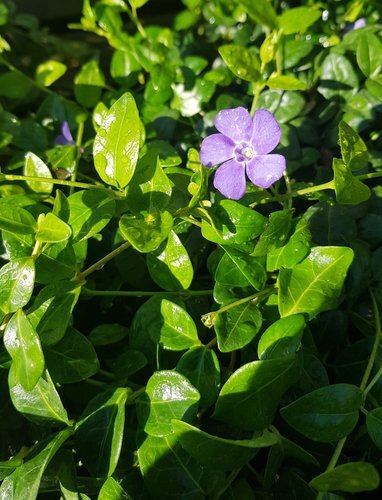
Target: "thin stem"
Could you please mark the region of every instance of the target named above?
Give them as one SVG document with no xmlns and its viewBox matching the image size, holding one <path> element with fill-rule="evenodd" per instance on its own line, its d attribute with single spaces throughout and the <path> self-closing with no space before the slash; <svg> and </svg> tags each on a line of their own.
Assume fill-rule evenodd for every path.
<svg viewBox="0 0 382 500">
<path fill-rule="evenodd" d="M 365 389 L 364 390 L 364 396 L 366 397 L 374 385 L 378 382 L 382 375 L 382 366 L 381 366 L 374 377 L 372 379 Z"/>
<path fill-rule="evenodd" d="M 0 174 L 0 181 L 6 180 L 7 181 L 28 181 L 46 183 L 63 186 L 76 187 L 84 189 L 100 189 L 105 190 L 118 196 L 122 196 L 122 194 L 114 190 L 102 186 L 79 182 L 57 179 L 42 177 L 29 176 L 9 174 Z"/>
<path fill-rule="evenodd" d="M 377 354 L 381 340 L 382 333 L 381 330 L 381 324 L 379 310 L 378 305 L 373 292 L 369 289 L 370 294 L 372 303 L 375 322 L 375 337 L 374 342 L 370 356 L 360 386 L 361 391 L 365 391 L 366 386 L 372 370 Z"/>
<path fill-rule="evenodd" d="M 85 281 L 86 277 L 94 272 L 100 270 L 108 262 L 124 251 L 131 246 L 129 242 L 125 242 L 108 254 L 102 258 L 85 270 L 75 275 L 72 281 L 80 282 Z"/>
<path fill-rule="evenodd" d="M 48 88 L 41 85 L 35 80 L 23 72 L 8 61 L 3 57 L 1 55 L 0 59 L 1 63 L 5 66 L 11 71 L 20 75 L 25 79 L 28 80 L 31 85 L 37 88 L 41 91 L 48 94 L 53 94 L 54 92 Z"/>
<path fill-rule="evenodd" d="M 76 156 L 74 168 L 71 178 L 72 182 L 76 181 L 77 177 L 79 162 L 81 155 L 82 140 L 83 136 L 84 128 L 84 122 L 80 122 L 78 126 L 77 134 L 76 139 Z M 70 195 L 74 193 L 75 186 L 71 186 L 69 191 Z"/>
<path fill-rule="evenodd" d="M 82 292 L 84 295 L 97 296 L 110 296 L 133 297 L 140 297 L 160 295 L 166 294 L 166 295 L 193 296 L 198 296 L 211 295 L 213 292 L 213 290 L 192 290 L 170 291 L 132 291 L 110 290 L 94 290 L 84 287 L 83 286 Z"/>
<path fill-rule="evenodd" d="M 205 326 L 211 328 L 214 324 L 216 320 L 216 316 L 231 309 L 250 301 L 254 303 L 258 302 L 265 299 L 275 291 L 275 286 L 273 285 L 261 291 L 247 297 L 238 300 L 226 305 L 215 311 L 212 311 L 203 315 L 201 319 Z"/>
<path fill-rule="evenodd" d="M 40 254 L 42 250 L 42 243 L 40 240 L 36 240 L 34 247 L 32 251 L 32 253 L 31 257 L 35 260 L 37 259 Z"/>
<path fill-rule="evenodd" d="M 376 178 L 382 177 L 382 172 L 371 172 L 373 173 L 369 173 L 356 176 L 355 177 L 360 180 L 364 180 Z"/>
<path fill-rule="evenodd" d="M 136 8 L 132 5 L 131 6 L 131 10 L 126 4 L 126 11 L 129 17 L 133 23 L 136 27 L 142 38 L 146 39 L 147 35 L 145 30 L 142 25 L 138 17 Z"/>
<path fill-rule="evenodd" d="M 250 206 L 253 207 L 259 204 L 259 203 L 279 201 L 283 201 L 296 196 L 301 196 L 328 189 L 334 189 L 334 181 L 329 181 L 329 182 L 310 187 L 304 188 L 294 191 L 286 192 L 288 193 L 278 195 L 265 197 L 259 202 L 252 203 Z"/>
<path fill-rule="evenodd" d="M 347 437 L 346 436 L 339 440 L 334 451 L 331 459 L 325 471 L 326 472 L 327 472 L 335 468 L 342 451 L 347 439 Z M 324 497 L 324 493 L 321 492 L 317 494 L 316 500 L 320 500 Z"/>
<path fill-rule="evenodd" d="M 256 110 L 257 103 L 261 93 L 265 86 L 264 84 L 258 83 L 257 83 L 254 90 L 254 95 L 250 111 L 251 116 L 253 116 Z"/>
<path fill-rule="evenodd" d="M 225 492 L 230 486 L 236 478 L 240 472 L 242 468 L 237 468 L 239 469 L 234 469 L 230 474 L 221 488 L 216 494 L 212 496 L 213 500 L 218 500 Z"/>
</svg>

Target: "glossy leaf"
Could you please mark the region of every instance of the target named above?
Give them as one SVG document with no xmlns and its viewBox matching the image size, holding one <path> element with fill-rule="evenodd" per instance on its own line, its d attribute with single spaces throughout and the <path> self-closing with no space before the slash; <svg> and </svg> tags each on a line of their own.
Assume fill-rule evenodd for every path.
<svg viewBox="0 0 382 500">
<path fill-rule="evenodd" d="M 134 173 L 138 158 L 140 135 L 140 122 L 137 108 L 134 99 L 130 93 L 125 93 L 112 105 L 97 132 L 94 142 L 93 151 L 95 167 L 102 180 L 109 185 L 119 188 L 124 188 L 130 181 Z"/>
<path fill-rule="evenodd" d="M 282 246 L 286 240 L 290 232 L 293 210 L 283 210 L 274 212 L 270 215 L 268 224 L 264 231 L 261 235 L 252 255 L 259 256 L 267 255 L 267 253 Z"/>
<path fill-rule="evenodd" d="M 209 434 L 185 422 L 178 420 L 172 420 L 172 425 L 177 438 L 184 449 L 200 463 L 210 468 L 227 471 L 243 467 L 248 462 L 256 455 L 259 449 L 272 446 L 278 441 L 276 435 L 266 431 L 262 435 L 251 440 L 236 440 L 220 438 Z"/>
<path fill-rule="evenodd" d="M 37 66 L 36 71 L 36 79 L 39 84 L 43 86 L 48 87 L 65 74 L 67 70 L 67 66 L 61 62 L 53 60 L 47 60 Z"/>
<path fill-rule="evenodd" d="M 194 275 L 192 263 L 188 254 L 180 239 L 174 231 L 171 231 L 165 244 L 161 245 L 156 251 L 147 255 L 147 264 L 149 272 L 152 278 L 162 289 L 170 291 L 177 290 L 184 290 L 189 288 L 191 284 Z"/>
<path fill-rule="evenodd" d="M 125 492 L 120 483 L 112 477 L 108 477 L 108 478 L 104 483 L 99 493 L 98 500 L 130 500 L 133 498 L 129 494 Z"/>
<path fill-rule="evenodd" d="M 238 77 L 246 81 L 255 82 L 260 79 L 260 63 L 256 55 L 244 47 L 232 44 L 224 45 L 219 48 L 219 52 L 224 61 L 232 72 Z"/>
<path fill-rule="evenodd" d="M 333 469 L 323 473 L 311 480 L 310 485 L 317 490 L 321 492 L 337 491 L 338 490 L 353 493 L 367 491 L 371 491 L 377 489 L 380 483 L 380 478 L 379 474 L 374 466 L 366 462 L 352 462 L 337 466 Z"/>
<path fill-rule="evenodd" d="M 21 207 L 17 206 L 11 206 L 5 203 L 0 203 L 0 229 L 13 233 L 20 234 L 31 234 L 35 233 L 36 227 L 36 222 L 33 216 L 26 210 Z"/>
<path fill-rule="evenodd" d="M 309 222 L 303 218 L 297 223 L 294 233 L 290 237 L 285 246 L 271 250 L 267 255 L 267 259 L 266 263 L 267 271 L 274 271 L 283 268 L 292 268 L 301 261 L 309 254 L 311 247 L 311 235 L 309 227 Z"/>
<path fill-rule="evenodd" d="M 313 7 L 297 7 L 285 10 L 282 14 L 278 17 L 279 27 L 282 31 L 284 35 L 288 35 L 296 33 L 303 33 L 315 22 L 321 17 L 321 11 Z"/>
<path fill-rule="evenodd" d="M 93 107 L 100 100 L 102 93 L 102 89 L 105 85 L 104 76 L 96 60 L 91 60 L 83 65 L 74 80 L 75 85 L 74 88 L 74 93 L 77 100 L 82 106 L 89 107 Z"/>
<path fill-rule="evenodd" d="M 218 359 L 214 351 L 204 346 L 197 346 L 191 348 L 181 356 L 176 366 L 176 370 L 187 378 L 191 383 L 200 393 L 199 407 L 206 408 L 210 406 L 216 401 L 220 387 L 221 381 L 220 368 Z"/>
<path fill-rule="evenodd" d="M 40 214 L 37 223 L 36 240 L 46 243 L 54 243 L 68 240 L 72 233 L 70 226 L 63 221 L 57 217 L 52 213 L 45 214 Z"/>
<path fill-rule="evenodd" d="M 38 497 L 40 485 L 44 472 L 49 463 L 60 448 L 72 433 L 71 429 L 66 429 L 54 434 L 43 440 L 36 446 L 21 466 L 16 469 L 7 479 L 0 488 L 0 498 L 6 498 L 12 500 L 22 499 L 29 500 L 33 500 Z"/>
<path fill-rule="evenodd" d="M 365 143 L 358 133 L 343 120 L 340 121 L 339 128 L 339 143 L 341 148 L 341 152 L 344 163 L 353 171 L 361 170 L 367 165 L 369 158 L 368 151 Z"/>
<path fill-rule="evenodd" d="M 34 258 L 27 258 L 15 260 L 4 265 L 0 270 L 0 308 L 6 313 L 14 312 L 23 307 L 28 303 L 33 292 L 35 277 L 35 271 Z"/>
<path fill-rule="evenodd" d="M 230 352 L 234 350 L 240 349 L 251 342 L 261 328 L 262 320 L 262 316 L 258 306 L 249 301 L 225 311 L 217 314 L 216 320 L 214 324 L 219 350 L 222 352 Z"/>
<path fill-rule="evenodd" d="M 73 241 L 77 242 L 91 237 L 98 233 L 107 225 L 114 214 L 115 210 L 115 202 L 111 196 L 105 191 L 95 190 L 83 190 L 75 193 L 68 198 L 70 210 L 70 216 L 68 222 L 72 229 L 72 233 Z"/>
<path fill-rule="evenodd" d="M 63 406 L 59 396 L 47 370 L 39 379 L 32 391 L 25 391 L 13 373 L 12 367 L 9 374 L 9 384 L 11 400 L 17 411 L 34 420 L 48 421 L 68 425 L 69 423 L 67 413 Z"/>
<path fill-rule="evenodd" d="M 217 419 L 246 430 L 257 431 L 263 430 L 272 422 L 277 406 L 282 395 L 298 378 L 299 370 L 298 358 L 295 356 L 290 358 L 255 361 L 244 365 L 234 372 L 221 389 L 213 417 Z"/>
<path fill-rule="evenodd" d="M 334 185 L 337 202 L 344 204 L 358 204 L 369 199 L 371 195 L 370 189 L 354 176 L 353 176 L 349 167 L 342 160 L 336 159 L 333 159 Z"/>
<path fill-rule="evenodd" d="M 240 3 L 244 8 L 248 14 L 254 21 L 260 25 L 265 25 L 271 28 L 276 28 L 278 24 L 278 21 L 276 13 L 271 4 L 266 0 L 260 0 L 253 2 L 250 0 L 240 0 Z"/>
<path fill-rule="evenodd" d="M 143 439 L 142 443 L 138 449 L 138 459 L 146 487 L 151 495 L 160 500 L 173 499 L 177 499 L 188 496 L 189 498 L 200 499 L 205 498 L 217 485 L 223 479 L 220 473 L 205 468 L 189 455 L 181 446 L 175 435 L 170 435 L 163 437 L 148 436 Z M 167 484 L 171 484 L 171 491 L 170 491 Z"/>
<path fill-rule="evenodd" d="M 294 90 L 306 90 L 307 87 L 305 83 L 292 76 L 280 75 L 282 76 L 275 76 L 270 78 L 266 81 L 266 85 L 271 89 Z"/>
<path fill-rule="evenodd" d="M 47 286 L 42 289 L 36 297 L 32 307 L 28 312 L 27 317 L 38 334 L 43 345 L 50 346 L 61 340 L 65 333 L 71 318 L 71 314 L 81 292 L 81 287 L 76 283 L 65 281 L 61 281 Z"/>
<path fill-rule="evenodd" d="M 305 313 L 311 318 L 320 312 L 334 308 L 338 303 L 346 273 L 353 259 L 353 252 L 350 248 L 342 247 L 314 247 L 306 259 L 292 269 L 281 269 L 279 276 L 279 309 L 282 317 L 299 313 Z"/>
<path fill-rule="evenodd" d="M 230 247 L 223 247 L 225 253 L 219 263 L 215 273 L 215 280 L 223 285 L 232 286 L 243 287 L 251 285 L 257 290 L 262 290 L 265 284 L 267 276 L 263 265 L 260 259 L 257 258 L 238 251 Z"/>
<path fill-rule="evenodd" d="M 324 60 L 321 67 L 321 82 L 317 90 L 327 99 L 335 97 L 343 99 L 347 99 L 357 92 L 358 84 L 358 78 L 349 60 L 344 55 L 331 52 Z"/>
<path fill-rule="evenodd" d="M 301 339 L 305 326 L 304 316 L 301 314 L 296 314 L 280 319 L 267 328 L 261 336 L 257 348 L 259 359 L 271 359 L 286 357 L 294 354 L 298 349 L 300 345 Z"/>
<path fill-rule="evenodd" d="M 144 253 L 152 252 L 157 249 L 164 240 L 168 237 L 173 225 L 173 219 L 170 213 L 166 211 L 155 213 L 141 213 L 138 215 L 123 215 L 120 220 L 119 226 L 122 236 L 137 250 Z"/>
<path fill-rule="evenodd" d="M 12 317 L 8 323 L 4 335 L 4 344 L 13 361 L 12 368 L 15 382 L 20 383 L 23 388 L 27 391 L 32 391 L 43 373 L 45 365 L 44 358 L 39 338 L 22 309 L 19 309 Z"/>
<path fill-rule="evenodd" d="M 368 33 L 360 38 L 357 48 L 357 62 L 361 70 L 366 77 L 373 78 L 379 75 L 382 71 L 382 64 L 380 58 L 382 48 L 382 44 L 377 36 L 371 33 Z"/>
<path fill-rule="evenodd" d="M 137 404 L 137 411 L 140 424 L 146 433 L 152 436 L 160 437 L 170 435 L 173 431 L 171 421 L 172 418 L 192 421 L 196 414 L 200 397 L 199 393 L 187 379 L 182 375 L 174 371 L 156 371 L 150 378 L 147 384 L 145 394 L 139 400 Z"/>
<path fill-rule="evenodd" d="M 354 428 L 358 420 L 358 410 L 362 403 L 362 392 L 358 387 L 348 384 L 336 384 L 323 387 L 303 396 L 281 410 L 281 414 L 287 423 L 307 437 L 315 441 L 327 442 L 336 441 L 348 435 Z"/>
<path fill-rule="evenodd" d="M 102 393 L 91 400 L 85 409 L 75 428 L 75 440 L 79 457 L 87 469 L 96 477 L 106 477 L 112 475 L 117 465 L 122 445 L 123 433 L 125 422 L 125 404 L 128 393 L 127 388 L 117 388 L 112 390 Z"/>
<path fill-rule="evenodd" d="M 34 153 L 30 152 L 25 155 L 24 174 L 26 176 L 47 178 L 52 179 L 52 174 L 50 170 L 46 164 L 37 156 Z M 54 185 L 51 183 L 47 183 L 35 181 L 25 181 L 31 190 L 37 193 L 45 194 L 49 194 L 52 192 Z"/>
<path fill-rule="evenodd" d="M 96 373 L 99 368 L 99 362 L 95 351 L 91 342 L 82 334 L 72 327 L 68 327 L 65 336 L 57 343 L 45 350 L 45 357 L 48 368 L 53 379 L 57 383 L 72 383 L 87 379 Z"/>
</svg>

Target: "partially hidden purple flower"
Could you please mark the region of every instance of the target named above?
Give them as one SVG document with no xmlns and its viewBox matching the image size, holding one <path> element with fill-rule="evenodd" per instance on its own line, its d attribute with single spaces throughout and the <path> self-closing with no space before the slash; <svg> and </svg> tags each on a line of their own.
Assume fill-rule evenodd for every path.
<svg viewBox="0 0 382 500">
<path fill-rule="evenodd" d="M 356 30 L 362 28 L 366 26 L 366 19 L 364 18 L 358 18 L 354 23 L 351 30 Z"/>
<path fill-rule="evenodd" d="M 257 110 L 253 118 L 243 106 L 232 109 L 226 109 L 219 112 L 215 118 L 215 127 L 220 133 L 210 135 L 203 140 L 200 151 L 200 160 L 203 165 L 211 167 L 221 164 L 214 174 L 214 187 L 227 198 L 238 200 L 246 193 L 246 175 L 254 185 L 263 188 L 268 188 L 283 176 L 286 166 L 285 157 L 279 154 L 269 154 L 279 143 L 281 136 L 281 128 L 271 112 L 265 109 Z"/>
<path fill-rule="evenodd" d="M 61 129 L 61 134 L 57 136 L 56 137 L 54 141 L 54 145 L 66 146 L 67 145 L 75 145 L 75 142 L 73 138 L 67 121 L 63 121 Z"/>
</svg>

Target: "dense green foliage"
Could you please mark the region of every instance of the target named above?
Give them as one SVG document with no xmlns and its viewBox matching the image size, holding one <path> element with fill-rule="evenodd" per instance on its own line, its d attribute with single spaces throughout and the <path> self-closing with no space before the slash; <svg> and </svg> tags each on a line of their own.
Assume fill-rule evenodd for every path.
<svg viewBox="0 0 382 500">
<path fill-rule="evenodd" d="M 177 12 L 155 17 L 149 0 L 84 0 L 81 18 L 67 27 L 40 26 L 36 17 L 18 12 L 11 0 L 0 0 L 0 225 L 2 249 L 0 275 L 0 392 L 0 500 L 47 498 L 116 500 L 123 499 L 339 499 L 378 488 L 381 473 L 382 421 L 381 311 L 382 303 L 382 161 L 382 79 L 381 4 L 376 0 L 282 2 L 267 0 L 183 0 Z M 223 198 L 212 186 L 213 168 L 205 168 L 199 161 L 200 142 L 213 132 L 216 112 L 241 106 L 253 112 L 263 107 L 274 114 L 283 131 L 276 153 L 286 156 L 287 171 L 268 191 L 248 182 L 246 195 L 237 201 Z"/>
</svg>

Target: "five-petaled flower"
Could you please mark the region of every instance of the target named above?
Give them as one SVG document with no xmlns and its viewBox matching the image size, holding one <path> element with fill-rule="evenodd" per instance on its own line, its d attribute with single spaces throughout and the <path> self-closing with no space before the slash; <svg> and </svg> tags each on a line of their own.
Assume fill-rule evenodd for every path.
<svg viewBox="0 0 382 500">
<path fill-rule="evenodd" d="M 238 200 L 246 193 L 246 174 L 254 185 L 263 188 L 267 188 L 282 177 L 286 167 L 285 157 L 279 154 L 269 154 L 279 143 L 281 136 L 281 128 L 271 112 L 265 109 L 260 109 L 256 111 L 253 118 L 243 106 L 232 109 L 226 109 L 219 112 L 215 118 L 215 127 L 220 133 L 210 135 L 203 140 L 200 151 L 200 160 L 203 165 L 211 167 L 221 164 L 214 174 L 214 187 L 228 198 Z"/>
<path fill-rule="evenodd" d="M 57 136 L 56 137 L 54 141 L 54 145 L 66 146 L 67 145 L 75 145 L 75 142 L 73 138 L 67 121 L 63 121 L 61 129 L 61 134 Z"/>
</svg>

